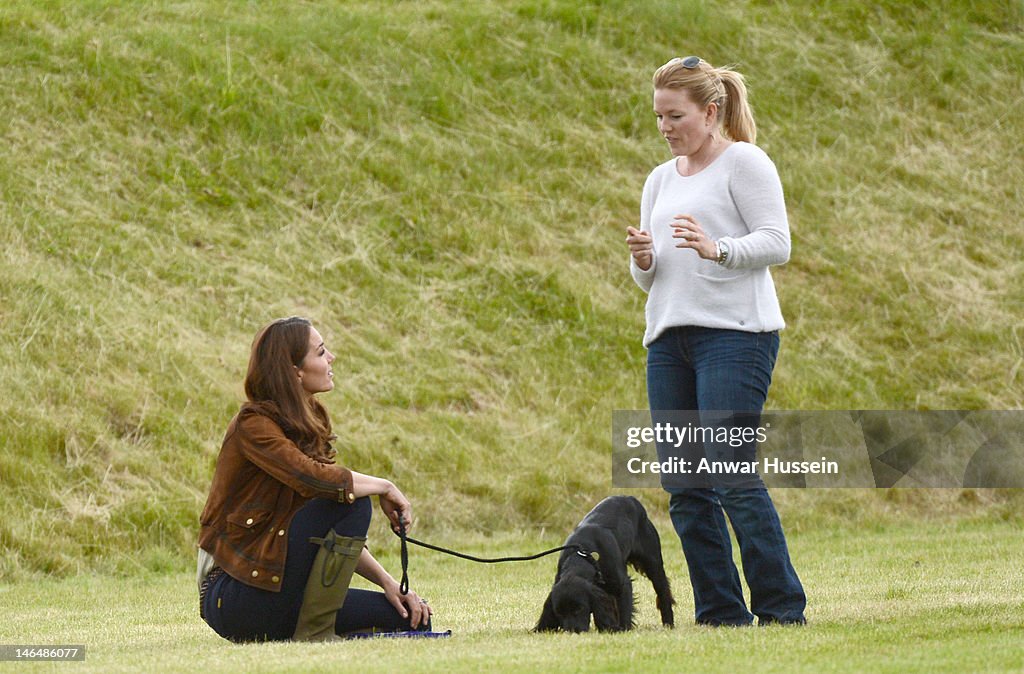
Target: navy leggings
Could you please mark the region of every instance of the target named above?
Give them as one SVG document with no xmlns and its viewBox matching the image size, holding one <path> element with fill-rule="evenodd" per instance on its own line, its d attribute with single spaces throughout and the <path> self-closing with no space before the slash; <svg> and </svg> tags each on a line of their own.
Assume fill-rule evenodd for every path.
<svg viewBox="0 0 1024 674">
<path fill-rule="evenodd" d="M 332 527 L 338 535 L 355 537 L 366 536 L 372 512 L 371 500 L 364 496 L 350 505 L 323 499 L 312 499 L 296 513 L 289 528 L 288 550 L 280 593 L 248 586 L 224 573 L 208 588 L 203 608 L 206 621 L 221 637 L 238 642 L 288 640 L 294 633 L 309 572 L 320 545 L 308 541 L 312 537 L 323 537 Z M 336 634 L 354 631 L 398 631 L 411 629 L 408 619 L 401 617 L 382 592 L 350 589 L 336 619 Z"/>
</svg>

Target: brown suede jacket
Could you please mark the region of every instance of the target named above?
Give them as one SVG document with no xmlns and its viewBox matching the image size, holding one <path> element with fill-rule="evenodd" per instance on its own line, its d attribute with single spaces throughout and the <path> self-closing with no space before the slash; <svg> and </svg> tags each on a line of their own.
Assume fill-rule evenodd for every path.
<svg viewBox="0 0 1024 674">
<path fill-rule="evenodd" d="M 312 459 L 286 437 L 283 430 L 274 420 L 257 410 L 244 407 L 229 425 L 217 462 L 208 498 L 200 519 L 199 546 L 212 555 L 217 565 L 234 578 L 252 586 L 272 591 L 280 591 L 287 551 L 288 528 L 296 511 L 311 498 L 322 497 L 349 503 L 354 501 L 352 472 L 325 459 Z"/>
</svg>

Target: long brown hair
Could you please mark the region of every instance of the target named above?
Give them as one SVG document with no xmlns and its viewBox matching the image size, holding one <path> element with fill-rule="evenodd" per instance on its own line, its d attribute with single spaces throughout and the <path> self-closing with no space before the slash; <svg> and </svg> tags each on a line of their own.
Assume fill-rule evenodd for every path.
<svg viewBox="0 0 1024 674">
<path fill-rule="evenodd" d="M 307 319 L 293 316 L 274 321 L 262 328 L 253 341 L 247 373 L 244 384 L 245 392 L 251 406 L 271 415 L 289 437 L 308 455 L 318 456 L 330 451 L 329 441 L 333 439 L 329 417 L 323 406 L 303 389 L 294 368 L 300 367 L 309 350 L 310 332 L 313 324 Z"/>
<path fill-rule="evenodd" d="M 756 126 L 742 75 L 728 67 L 715 68 L 701 58 L 696 68 L 683 66 L 684 59 L 674 58 L 658 68 L 653 77 L 654 89 L 684 89 L 694 102 L 704 108 L 714 101 L 718 107 L 718 118 L 725 134 L 732 140 L 754 143 L 756 139 Z"/>
</svg>

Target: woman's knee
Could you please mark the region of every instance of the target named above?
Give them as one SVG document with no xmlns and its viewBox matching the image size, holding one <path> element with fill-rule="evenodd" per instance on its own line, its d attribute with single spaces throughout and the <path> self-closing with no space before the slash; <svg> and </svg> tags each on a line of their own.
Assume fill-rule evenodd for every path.
<svg viewBox="0 0 1024 674">
<path fill-rule="evenodd" d="M 360 497 L 350 504 L 344 504 L 340 511 L 333 527 L 336 533 L 347 536 L 366 536 L 372 516 L 372 503 L 370 497 Z"/>
<path fill-rule="evenodd" d="M 300 510 L 292 526 L 302 523 L 303 530 L 308 530 L 313 536 L 323 536 L 327 530 L 332 529 L 339 535 L 348 536 L 364 536 L 368 530 L 372 512 L 372 505 L 369 497 L 362 497 L 351 503 L 340 502 L 324 498 L 313 499 Z"/>
<path fill-rule="evenodd" d="M 361 520 L 365 520 L 368 525 L 372 517 L 372 503 L 370 497 L 365 496 L 355 500 L 351 506 L 355 512 L 355 516 Z"/>
</svg>

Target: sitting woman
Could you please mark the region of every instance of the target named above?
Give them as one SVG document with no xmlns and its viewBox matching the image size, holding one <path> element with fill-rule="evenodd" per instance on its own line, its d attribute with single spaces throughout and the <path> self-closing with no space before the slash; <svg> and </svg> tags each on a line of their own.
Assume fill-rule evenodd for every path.
<svg viewBox="0 0 1024 674">
<path fill-rule="evenodd" d="M 412 591 L 402 595 L 394 578 L 376 561 L 365 546 L 372 508 L 369 496 L 378 494 L 380 507 L 396 531 L 400 523 L 411 526 L 411 504 L 391 481 L 355 472 L 335 464 L 330 419 L 314 395 L 333 389 L 332 354 L 326 349 L 322 337 L 307 319 L 291 317 L 268 324 L 254 339 L 245 384 L 246 402 L 227 428 L 201 521 L 197 577 L 202 618 L 222 637 L 234 641 L 298 640 L 311 641 L 333 640 L 348 632 L 429 630 L 431 608 Z M 347 588 L 354 572 L 381 587 L 384 593 Z"/>
</svg>

